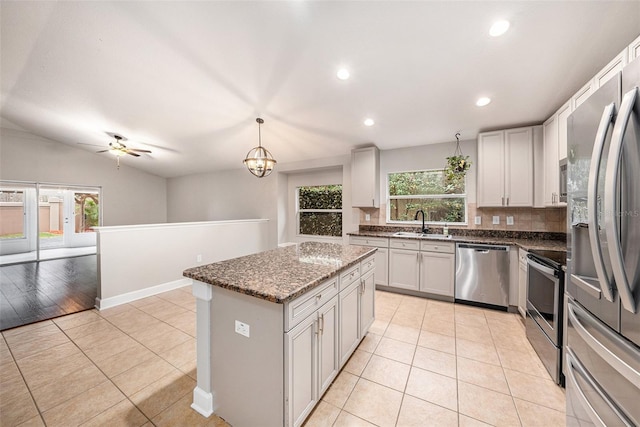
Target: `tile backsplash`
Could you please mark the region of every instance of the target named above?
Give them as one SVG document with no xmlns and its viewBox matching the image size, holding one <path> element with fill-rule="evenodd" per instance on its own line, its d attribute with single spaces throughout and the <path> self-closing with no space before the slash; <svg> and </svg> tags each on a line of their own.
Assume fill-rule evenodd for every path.
<svg viewBox="0 0 640 427">
<path fill-rule="evenodd" d="M 512 207 L 478 208 L 475 203 L 469 203 L 468 208 L 468 226 L 455 225 L 451 228 L 459 228 L 489 230 L 537 231 L 566 233 L 566 207 L 550 208 L 518 208 Z M 382 203 L 379 209 L 371 208 L 360 208 L 360 225 L 387 225 L 386 220 L 386 205 Z M 476 216 L 481 216 L 481 225 L 475 225 L 474 220 Z M 499 224 L 493 225 L 493 216 L 499 216 Z M 513 225 L 507 225 L 507 217 L 513 217 Z M 370 220 L 366 222 L 366 214 L 370 214 Z"/>
</svg>

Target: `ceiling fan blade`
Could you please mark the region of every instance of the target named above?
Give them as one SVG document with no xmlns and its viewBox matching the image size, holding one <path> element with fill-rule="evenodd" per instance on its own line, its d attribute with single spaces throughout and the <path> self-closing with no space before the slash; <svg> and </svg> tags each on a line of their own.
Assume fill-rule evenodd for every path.
<svg viewBox="0 0 640 427">
<path fill-rule="evenodd" d="M 132 152 L 131 150 L 127 150 L 126 153 L 133 156 L 138 157 L 140 157 L 140 155 Z"/>
<path fill-rule="evenodd" d="M 150 153 L 153 151 L 142 149 L 132 149 L 134 148 L 128 150 L 142 153 Z"/>
<path fill-rule="evenodd" d="M 109 149 L 104 149 L 106 150 L 102 150 L 95 152 L 98 153 L 102 153 L 112 151 Z"/>
<path fill-rule="evenodd" d="M 82 143 L 76 143 L 79 145 L 83 145 L 99 147 L 104 147 L 104 145 L 102 144 L 98 144 Z"/>
</svg>

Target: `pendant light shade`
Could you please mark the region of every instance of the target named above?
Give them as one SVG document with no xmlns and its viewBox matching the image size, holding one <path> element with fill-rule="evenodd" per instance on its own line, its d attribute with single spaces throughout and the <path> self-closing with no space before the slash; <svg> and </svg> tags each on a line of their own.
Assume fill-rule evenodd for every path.
<svg viewBox="0 0 640 427">
<path fill-rule="evenodd" d="M 259 145 L 249 151 L 244 161 L 244 163 L 252 174 L 259 178 L 267 176 L 271 173 L 276 163 L 276 161 L 268 150 L 262 147 L 261 140 L 260 125 L 265 121 L 262 119 L 257 117 L 256 122 L 258 123 L 259 131 Z"/>
</svg>

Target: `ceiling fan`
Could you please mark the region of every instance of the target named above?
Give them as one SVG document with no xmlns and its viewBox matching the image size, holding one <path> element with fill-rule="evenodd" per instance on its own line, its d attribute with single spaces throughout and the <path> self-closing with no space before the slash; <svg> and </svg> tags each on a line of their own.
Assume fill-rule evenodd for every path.
<svg viewBox="0 0 640 427">
<path fill-rule="evenodd" d="M 109 147 L 103 150 L 100 150 L 95 153 L 110 152 L 116 156 L 118 170 L 120 166 L 119 161 L 120 157 L 127 154 L 136 157 L 140 157 L 140 153 L 151 153 L 151 151 L 149 150 L 133 148 L 129 148 L 122 142 L 127 140 L 127 138 L 121 135 L 115 133 L 109 132 L 105 132 L 110 136 L 115 139 L 114 141 L 109 143 Z M 95 145 L 93 144 L 84 144 L 80 143 L 83 145 Z"/>
</svg>

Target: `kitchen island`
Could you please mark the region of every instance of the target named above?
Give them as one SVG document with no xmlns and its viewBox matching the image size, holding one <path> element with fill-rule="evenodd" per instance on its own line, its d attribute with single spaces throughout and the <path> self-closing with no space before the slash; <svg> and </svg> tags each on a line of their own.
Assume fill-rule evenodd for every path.
<svg viewBox="0 0 640 427">
<path fill-rule="evenodd" d="M 300 426 L 304 421 L 367 332 L 374 319 L 374 292 L 375 248 L 327 243 L 305 242 L 295 245 L 188 269 L 182 274 L 193 280 L 193 293 L 197 300 L 197 380 L 192 408 L 207 417 L 214 412 L 234 426 Z"/>
</svg>

